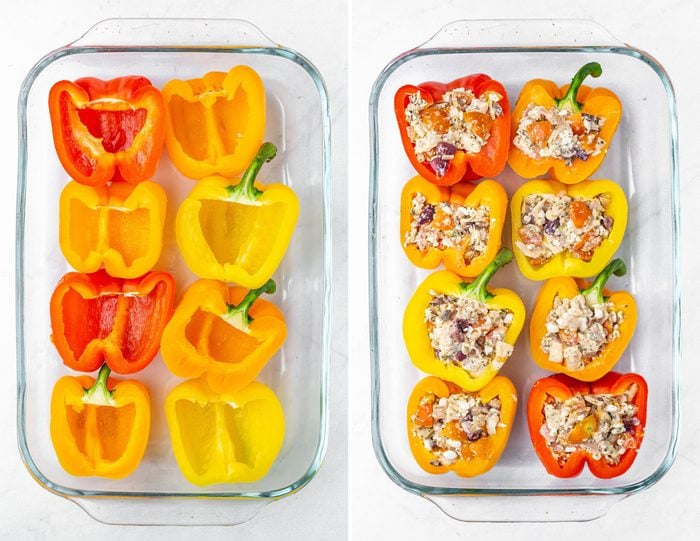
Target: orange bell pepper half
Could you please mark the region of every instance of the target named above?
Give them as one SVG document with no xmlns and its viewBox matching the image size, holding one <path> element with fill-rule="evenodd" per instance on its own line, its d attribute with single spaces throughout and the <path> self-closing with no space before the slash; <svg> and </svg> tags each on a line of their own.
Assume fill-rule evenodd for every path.
<svg viewBox="0 0 700 541">
<path fill-rule="evenodd" d="M 58 460 L 65 471 L 74 476 L 97 476 L 115 479 L 126 477 L 138 467 L 146 450 L 150 429 L 150 398 L 147 388 L 140 382 L 133 380 L 121 381 L 108 379 L 110 371 L 107 365 L 103 365 L 96 380 L 88 376 L 64 376 L 55 384 L 51 399 L 50 435 Z"/>
<path fill-rule="evenodd" d="M 72 179 L 82 184 L 98 186 L 121 179 L 133 184 L 152 178 L 161 154 L 165 131 L 164 105 L 160 92 L 147 78 L 139 76 L 127 76 L 105 81 L 94 78 L 82 78 L 72 82 L 64 80 L 54 84 L 49 93 L 49 106 L 54 143 L 61 164 Z"/>
<path fill-rule="evenodd" d="M 89 372 L 96 370 L 105 362 L 112 371 L 122 374 L 134 373 L 146 367 L 158 352 L 161 334 L 172 312 L 175 289 L 174 277 L 165 272 L 152 272 L 138 279 L 125 280 L 111 277 L 103 270 L 92 274 L 68 273 L 60 280 L 51 297 L 50 308 L 52 334 L 51 338 L 65 365 L 75 370 Z"/>
</svg>

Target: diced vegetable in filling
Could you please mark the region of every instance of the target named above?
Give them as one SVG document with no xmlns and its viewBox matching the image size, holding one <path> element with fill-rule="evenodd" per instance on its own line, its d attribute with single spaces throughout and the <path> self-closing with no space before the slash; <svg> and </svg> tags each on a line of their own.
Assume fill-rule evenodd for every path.
<svg viewBox="0 0 700 541">
<path fill-rule="evenodd" d="M 470 457 L 468 445 L 482 438 L 494 435 L 498 427 L 504 426 L 500 422 L 501 402 L 497 396 L 484 405 L 479 396 L 465 393 L 452 394 L 448 397 L 439 397 L 431 393 L 423 397 L 415 414 L 411 417 L 413 424 L 413 434 L 422 440 L 426 450 L 430 451 L 436 458 L 430 462 L 434 466 L 452 465 L 458 460 Z"/>
<path fill-rule="evenodd" d="M 454 204 L 447 202 L 441 202 L 436 205 L 428 203 L 423 193 L 416 193 L 413 197 L 410 211 L 411 219 L 411 229 L 405 234 L 405 246 L 414 245 L 420 250 L 424 251 L 430 248 L 446 249 L 451 248 L 457 248 L 463 251 L 465 263 L 469 264 L 473 259 L 484 253 L 489 239 L 490 215 L 490 210 L 488 206 L 481 205 L 477 207 L 473 207 Z"/>
<path fill-rule="evenodd" d="M 550 395 L 543 408 L 544 422 L 540 430 L 552 453 L 558 460 L 565 461 L 571 453 L 581 450 L 586 452 L 595 460 L 603 459 L 610 465 L 618 464 L 623 454 L 628 450 L 636 447 L 633 434 L 636 426 L 640 424 L 637 414 L 638 408 L 633 402 L 638 389 L 636 384 L 632 384 L 624 393 L 618 395 L 606 394 L 577 394 L 562 402 Z"/>
<path fill-rule="evenodd" d="M 503 96 L 490 90 L 477 97 L 471 90 L 456 88 L 443 94 L 442 100 L 429 105 L 419 91 L 410 96 L 405 112 L 407 127 L 407 135 L 414 145 L 414 151 L 419 162 L 428 162 L 439 178 L 444 175 L 457 150 L 461 150 L 471 154 L 479 153 L 488 140 L 494 120 L 504 113 L 499 103 Z"/>
<path fill-rule="evenodd" d="M 487 367 L 493 366 L 497 371 L 513 352 L 513 346 L 505 341 L 507 330 L 513 321 L 514 315 L 510 310 L 490 308 L 487 304 L 469 297 L 440 294 L 430 291 L 433 298 L 426 309 L 425 316 L 432 348 L 437 358 L 447 364 L 453 364 L 466 370 L 473 378 L 479 376 Z"/>
<path fill-rule="evenodd" d="M 613 227 L 614 220 L 606 211 L 610 204 L 610 195 L 602 194 L 590 199 L 569 196 L 563 191 L 556 195 L 544 193 L 527 195 L 523 200 L 521 208 L 522 224 L 517 233 L 515 244 L 522 253 L 529 258 L 532 265 L 538 267 L 544 264 L 553 257 L 564 251 L 570 252 L 573 256 L 586 262 L 591 260 L 595 251 L 609 235 Z"/>
<path fill-rule="evenodd" d="M 553 107 L 549 108 L 531 103 L 526 108 L 519 122 L 516 134 L 513 141 L 514 145 L 532 159 L 549 158 L 563 159 L 568 167 L 577 159 L 585 161 L 590 157 L 600 154 L 606 145 L 606 141 L 599 136 L 600 132 L 605 122 L 604 118 L 585 113 L 572 113 L 569 109 Z"/>
</svg>

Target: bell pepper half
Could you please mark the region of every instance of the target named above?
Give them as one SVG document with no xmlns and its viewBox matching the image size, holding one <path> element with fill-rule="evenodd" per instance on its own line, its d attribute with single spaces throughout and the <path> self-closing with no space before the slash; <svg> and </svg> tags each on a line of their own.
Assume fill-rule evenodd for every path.
<svg viewBox="0 0 700 541">
<path fill-rule="evenodd" d="M 161 93 L 147 78 L 139 76 L 127 76 L 106 81 L 95 78 L 82 78 L 75 81 L 60 81 L 53 85 L 49 94 L 49 105 L 54 144 L 60 161 L 69 176 L 79 183 L 92 186 L 99 186 L 111 181 L 122 180 L 132 183 L 136 183 L 152 178 L 161 154 L 165 130 L 164 107 Z"/>
<path fill-rule="evenodd" d="M 161 254 L 167 202 L 166 194 L 161 186 L 151 181 L 146 181 L 136 185 L 120 182 L 107 186 L 91 187 L 72 182 L 68 183 L 61 193 L 59 204 L 59 240 L 62 253 L 70 265 L 77 270 L 86 273 L 95 272 L 103 266 L 111 276 L 123 278 L 136 278 L 150 271 L 156 264 Z"/>
<path fill-rule="evenodd" d="M 183 257 L 191 271 L 200 277 L 236 283 L 249 288 L 258 288 L 270 279 L 284 256 L 295 226 L 299 210 L 299 202 L 292 189 L 282 184 L 263 185 L 255 183 L 255 178 L 263 164 L 276 156 L 276 146 L 264 142 L 240 181 L 216 175 L 200 180 L 180 206 L 176 220 L 176 230 L 177 242 Z"/>
<path fill-rule="evenodd" d="M 53 389 L 50 408 L 50 435 L 58 459 L 65 472 L 75 476 L 97 476 L 115 479 L 126 477 L 138 467 L 146 449 L 149 437 L 151 416 L 150 399 L 147 388 L 140 382 L 133 380 L 120 381 L 109 378 L 110 371 L 107 365 L 102 365 L 96 380 L 88 376 L 65 376 L 59 379 Z"/>
<path fill-rule="evenodd" d="M 517 392 L 511 381 L 504 376 L 497 376 L 476 394 L 484 405 L 498 396 L 501 404 L 500 419 L 495 434 L 481 437 L 475 441 L 469 441 L 463 431 L 453 429 L 454 434 L 450 434 L 451 438 L 463 442 L 461 448 L 461 457 L 452 465 L 434 465 L 436 455 L 427 449 L 420 438 L 415 433 L 415 427 L 433 426 L 434 422 L 432 415 L 434 401 L 459 393 L 469 393 L 452 383 L 430 375 L 421 380 L 414 388 L 408 401 L 407 412 L 407 422 L 409 445 L 415 460 L 422 469 L 431 474 L 442 474 L 452 471 L 462 477 L 473 477 L 486 473 L 497 463 L 506 446 L 512 427 L 517 406 Z"/>
<path fill-rule="evenodd" d="M 469 183 L 462 183 L 448 187 L 438 186 L 417 175 L 407 183 L 402 191 L 401 206 L 400 230 L 402 246 L 411 263 L 422 268 L 435 268 L 442 261 L 448 270 L 465 277 L 474 277 L 483 271 L 496 255 L 501 246 L 501 237 L 506 215 L 508 201 L 506 192 L 500 184 L 493 180 L 485 180 L 476 185 Z M 470 260 L 465 259 L 465 253 L 469 247 L 468 241 L 453 247 L 429 247 L 423 251 L 414 244 L 405 244 L 406 235 L 411 231 L 412 218 L 411 214 L 412 200 L 418 192 L 426 197 L 426 203 L 434 207 L 443 202 L 448 202 L 454 205 L 476 208 L 483 206 L 488 208 L 490 219 L 487 244 L 484 252 Z M 435 212 L 432 217 L 426 216 L 435 227 L 443 230 L 450 229 L 439 212 Z M 449 217 L 448 222 L 453 223 Z"/>
<path fill-rule="evenodd" d="M 484 74 L 473 74 L 453 81 L 449 83 L 427 82 L 417 85 L 403 85 L 395 94 L 394 107 L 402 141 L 406 154 L 420 176 L 440 186 L 449 186 L 464 180 L 474 180 L 484 177 L 494 177 L 504 169 L 508 156 L 510 128 L 510 107 L 506 91 L 501 83 Z M 411 96 L 419 93 L 429 106 L 442 100 L 443 95 L 448 91 L 458 88 L 472 91 L 476 98 L 491 90 L 503 97 L 499 103 L 502 108 L 502 114 L 491 121 L 489 116 L 488 130 L 489 136 L 487 142 L 478 153 L 468 153 L 463 150 L 457 149 L 443 174 L 428 163 L 420 162 L 416 156 L 415 147 L 407 133 L 408 123 L 406 119 L 406 109 Z"/>
<path fill-rule="evenodd" d="M 632 295 L 625 291 L 611 292 L 603 288 L 611 275 L 622 276 L 626 273 L 626 266 L 621 259 L 613 259 L 591 284 L 579 282 L 570 277 L 551 278 L 542 286 L 535 303 L 530 322 L 530 345 L 532 358 L 543 369 L 566 374 L 578 380 L 589 382 L 600 378 L 612 369 L 619 359 L 629 343 L 635 330 L 637 319 L 637 310 L 636 303 Z M 605 345 L 598 355 L 593 358 L 582 370 L 571 370 L 562 362 L 551 362 L 547 353 L 542 350 L 541 344 L 546 332 L 547 317 L 553 306 L 555 298 L 573 298 L 582 294 L 589 306 L 609 302 L 613 304 L 616 313 L 622 313 L 623 318 L 619 326 L 619 336 Z"/>
<path fill-rule="evenodd" d="M 194 179 L 198 179 L 215 174 L 231 176 L 241 173 L 254 157 L 263 140 L 265 128 L 265 92 L 262 80 L 252 68 L 240 65 L 227 72 L 210 72 L 200 78 L 188 80 L 170 80 L 163 89 L 166 112 L 165 143 L 170 159 L 183 174 Z"/>
<path fill-rule="evenodd" d="M 534 180 L 523 183 L 511 199 L 511 217 L 512 235 L 515 259 L 522 274 L 531 280 L 543 280 L 554 277 L 566 276 L 587 277 L 600 273 L 613 256 L 622 242 L 626 228 L 628 215 L 628 207 L 625 193 L 618 184 L 610 180 L 600 180 L 584 181 L 577 184 L 568 186 L 555 180 Z M 525 255 L 515 244 L 516 239 L 520 238 L 519 232 L 523 226 L 522 210 L 523 200 L 530 194 L 547 194 L 556 195 L 562 192 L 573 198 L 592 199 L 604 193 L 609 197 L 609 204 L 605 212 L 613 219 L 612 228 L 608 235 L 592 253 L 577 253 L 565 250 L 555 255 L 542 264 L 538 264 Z"/>
<path fill-rule="evenodd" d="M 166 365 L 172 373 L 183 378 L 203 376 L 215 392 L 234 392 L 254 380 L 268 361 L 280 348 L 286 337 L 286 326 L 283 314 L 274 304 L 259 298 L 263 293 L 275 293 L 275 282 L 270 280 L 260 288 L 248 291 L 240 287 L 227 287 L 223 282 L 200 279 L 189 287 L 164 331 L 161 342 L 161 354 Z"/>
<path fill-rule="evenodd" d="M 568 478 L 579 476 L 586 462 L 593 476 L 606 479 L 622 475 L 630 468 L 636 457 L 644 436 L 646 417 L 648 389 L 646 381 L 639 375 L 633 373 L 623 374 L 615 372 L 610 372 L 598 381 L 587 383 L 580 382 L 562 374 L 558 374 L 535 381 L 528 398 L 527 413 L 529 432 L 535 451 L 548 473 L 557 477 Z M 545 421 L 544 410 L 545 404 L 556 401 L 563 402 L 575 395 L 597 394 L 620 395 L 629 389 L 634 384 L 637 389 L 631 403 L 637 407 L 638 424 L 625 426 L 625 431 L 631 434 L 634 444 L 621 455 L 617 463 L 609 463 L 604 457 L 596 458 L 578 446 L 575 451 L 567 453 L 565 457 L 555 457 L 542 432 Z M 583 442 L 597 430 L 599 420 L 594 416 L 588 416 L 575 425 L 568 436 L 573 446 Z"/>
<path fill-rule="evenodd" d="M 606 143 L 599 154 L 589 156 L 585 159 L 575 158 L 569 166 L 564 159 L 554 157 L 532 158 L 512 144 L 508 157 L 508 164 L 518 176 L 528 179 L 543 175 L 551 171 L 553 177 L 566 184 L 575 184 L 590 177 L 600 166 L 610 146 L 622 114 L 622 106 L 618 97 L 608 89 L 602 88 L 593 89 L 581 84 L 587 76 L 600 77 L 602 70 L 600 64 L 593 62 L 585 65 L 575 74 L 570 84 L 559 87 L 551 80 L 535 79 L 528 82 L 523 88 L 513 111 L 511 135 L 514 138 L 526 107 L 532 104 L 569 111 L 578 124 L 582 114 L 589 114 L 605 119 L 598 136 Z"/>
<path fill-rule="evenodd" d="M 166 272 L 152 272 L 138 279 L 118 279 L 110 276 L 102 270 L 92 274 L 68 273 L 60 280 L 51 297 L 50 310 L 52 333 L 51 339 L 66 366 L 78 371 L 89 372 L 96 370 L 105 362 L 112 371 L 122 374 L 134 373 L 146 367 L 158 352 L 161 334 L 172 312 L 175 290 L 174 278 Z"/>
<path fill-rule="evenodd" d="M 168 394 L 165 401 L 165 413 L 170 432 L 173 451 L 181 471 L 187 480 L 196 485 L 203 486 L 220 483 L 244 483 L 256 481 L 264 477 L 272 466 L 282 446 L 285 428 L 284 413 L 280 401 L 271 389 L 259 382 L 253 382 L 238 391 L 220 394 L 211 390 L 203 379 L 199 378 L 181 383 Z"/>
<path fill-rule="evenodd" d="M 490 364 L 481 373 L 474 377 L 467 370 L 455 363 L 447 363 L 438 358 L 432 346 L 429 332 L 425 319 L 426 309 L 436 294 L 468 297 L 485 304 L 491 309 L 511 311 L 513 315 L 512 323 L 508 327 L 504 341 L 511 345 L 515 344 L 524 324 L 525 318 L 525 307 L 519 296 L 511 290 L 500 288 L 491 290 L 486 286 L 497 270 L 512 260 L 512 253 L 506 248 L 502 248 L 493 260 L 479 276 L 470 283 L 465 283 L 461 277 L 449 271 L 438 271 L 431 274 L 421 283 L 411 298 L 406 308 L 403 321 L 403 335 L 407 350 L 413 364 L 422 371 L 454 383 L 460 387 L 471 392 L 481 390 L 496 376 L 506 359 L 494 357 Z"/>
</svg>

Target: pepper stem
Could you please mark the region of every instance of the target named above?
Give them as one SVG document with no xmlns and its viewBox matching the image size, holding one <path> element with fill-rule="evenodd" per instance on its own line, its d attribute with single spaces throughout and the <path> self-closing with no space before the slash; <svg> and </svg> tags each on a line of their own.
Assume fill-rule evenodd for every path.
<svg viewBox="0 0 700 541">
<path fill-rule="evenodd" d="M 494 296 L 487 291 L 487 285 L 494 274 L 502 267 L 512 261 L 513 257 L 513 253 L 509 249 L 504 247 L 498 253 L 491 263 L 484 269 L 480 275 L 476 277 L 474 281 L 470 283 L 461 283 L 460 286 L 462 295 L 470 297 L 480 301 L 485 302 Z"/>
<path fill-rule="evenodd" d="M 271 278 L 259 288 L 255 289 L 249 291 L 238 305 L 228 304 L 227 307 L 226 319 L 236 326 L 247 327 L 253 319 L 249 315 L 249 311 L 253 303 L 264 293 L 273 294 L 276 290 L 276 283 Z"/>
<path fill-rule="evenodd" d="M 590 75 L 595 78 L 599 77 L 602 73 L 602 69 L 599 63 L 595 62 L 584 64 L 573 77 L 566 94 L 560 99 L 555 100 L 556 106 L 560 109 L 567 109 L 576 114 L 581 111 L 582 105 L 576 99 L 580 87 L 586 77 Z"/>
<path fill-rule="evenodd" d="M 277 149 L 275 145 L 266 141 L 261 146 L 257 153 L 246 170 L 240 182 L 236 185 L 227 187 L 230 200 L 246 199 L 251 200 L 255 200 L 263 193 L 254 186 L 255 179 L 263 164 L 272 160 L 276 155 Z"/>
<path fill-rule="evenodd" d="M 83 403 L 97 405 L 103 405 L 114 406 L 115 402 L 113 398 L 113 392 L 108 390 L 107 383 L 111 370 L 105 362 L 100 369 L 97 377 L 92 387 L 86 390 L 82 398 Z"/>
<path fill-rule="evenodd" d="M 616 258 L 610 262 L 596 278 L 590 286 L 580 293 L 584 296 L 588 305 L 602 304 L 605 300 L 603 294 L 603 290 L 606 283 L 613 274 L 618 277 L 626 275 L 627 269 L 626 265 L 622 259 Z"/>
</svg>

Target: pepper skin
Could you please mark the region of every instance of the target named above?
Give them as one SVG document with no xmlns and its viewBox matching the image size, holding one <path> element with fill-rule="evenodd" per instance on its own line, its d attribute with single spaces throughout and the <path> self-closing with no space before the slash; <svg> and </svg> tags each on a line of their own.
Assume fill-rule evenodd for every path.
<svg viewBox="0 0 700 541">
<path fill-rule="evenodd" d="M 100 186 L 112 181 L 124 180 L 131 183 L 137 183 L 152 178 L 161 154 L 165 131 L 164 106 L 160 92 L 147 78 L 138 76 L 127 76 L 105 81 L 94 78 L 83 78 L 72 82 L 63 80 L 53 85 L 49 95 L 49 105 L 54 143 L 59 159 L 69 176 L 79 183 L 91 186 Z"/>
<path fill-rule="evenodd" d="M 258 297 L 263 293 L 275 293 L 275 282 L 270 280 L 259 289 L 249 291 L 239 287 L 227 287 L 224 283 L 213 280 L 198 280 L 188 289 L 163 333 L 161 344 L 161 354 L 166 365 L 172 373 L 183 378 L 203 376 L 214 391 L 224 393 L 237 391 L 255 379 L 267 362 L 280 348 L 286 337 L 286 326 L 283 314 L 275 305 Z"/>
<path fill-rule="evenodd" d="M 473 477 L 486 473 L 497 463 L 506 446 L 513 423 L 517 405 L 517 392 L 511 381 L 504 376 L 497 376 L 481 390 L 476 393 L 483 403 L 487 403 L 497 396 L 501 403 L 501 419 L 494 435 L 480 438 L 474 442 L 464 441 L 461 450 L 463 457 L 451 465 L 436 466 L 430 463 L 436 458 L 434 454 L 426 449 L 421 439 L 412 432 L 416 425 L 413 419 L 414 414 L 423 417 L 421 426 L 432 426 L 432 404 L 428 404 L 428 410 L 424 411 L 420 404 L 421 399 L 428 393 L 440 398 L 459 393 L 469 393 L 452 383 L 430 376 L 418 382 L 410 396 L 407 408 L 407 426 L 410 449 L 418 465 L 427 472 L 433 474 L 442 474 L 452 471 L 462 477 Z"/>
<path fill-rule="evenodd" d="M 139 371 L 147 366 L 157 354 L 163 330 L 172 312 L 175 290 L 174 278 L 166 272 L 152 272 L 138 279 L 124 280 L 110 277 L 104 270 L 92 274 L 68 273 L 60 280 L 51 297 L 50 307 L 52 334 L 51 338 L 65 365 L 75 370 L 89 372 L 96 370 L 105 362 L 115 373 L 130 374 Z"/>
<path fill-rule="evenodd" d="M 510 108 L 507 93 L 502 84 L 484 74 L 474 74 L 453 81 L 447 84 L 435 82 L 426 82 L 417 86 L 411 85 L 401 86 L 395 95 L 394 106 L 402 141 L 406 154 L 419 175 L 437 185 L 449 186 L 464 180 L 474 180 L 484 177 L 494 177 L 502 172 L 506 164 L 510 142 Z M 419 92 L 428 105 L 441 101 L 444 93 L 455 88 L 470 90 L 478 97 L 488 91 L 496 92 L 504 98 L 499 101 L 504 113 L 495 119 L 489 130 L 490 134 L 487 142 L 478 154 L 471 154 L 461 150 L 457 150 L 444 175 L 439 176 L 428 163 L 418 162 L 413 143 L 407 135 L 407 124 L 405 112 L 410 96 Z"/>
<path fill-rule="evenodd" d="M 641 376 L 633 373 L 625 374 L 610 372 L 597 382 L 583 383 L 562 374 L 558 374 L 536 381 L 529 394 L 527 408 L 527 416 L 530 435 L 535 451 L 548 473 L 557 477 L 568 478 L 579 476 L 586 462 L 592 474 L 599 478 L 607 479 L 622 475 L 630 468 L 636 457 L 643 440 L 645 428 L 648 390 L 646 382 Z M 550 396 L 563 402 L 575 394 L 621 394 L 633 384 L 637 384 L 638 390 L 633 402 L 638 407 L 637 416 L 640 422 L 633 430 L 633 437 L 637 448 L 628 449 L 622 456 L 618 464 L 609 464 L 602 458 L 597 460 L 583 450 L 578 450 L 570 454 L 566 460 L 559 461 L 552 454 L 540 429 L 544 421 L 543 408 Z"/>
<path fill-rule="evenodd" d="M 68 183 L 61 193 L 59 205 L 59 241 L 62 252 L 69 264 L 78 271 L 86 273 L 95 272 L 103 266 L 110 275 L 121 278 L 136 278 L 148 272 L 156 265 L 161 253 L 167 201 L 165 192 L 157 183 L 146 181 L 134 186 L 123 182 L 115 183 L 109 186 L 91 187 L 72 182 Z"/>
<path fill-rule="evenodd" d="M 130 475 L 140 464 L 148 443 L 150 428 L 150 400 L 148 391 L 142 383 L 134 380 L 123 381 L 108 379 L 110 369 L 104 364 L 96 380 L 88 376 L 64 376 L 55 384 L 51 399 L 50 435 L 58 459 L 65 472 L 75 476 L 96 476 L 119 479 Z"/>
<path fill-rule="evenodd" d="M 256 176 L 264 162 L 269 161 L 275 157 L 276 147 L 270 143 L 264 143 L 240 181 L 218 176 L 207 177 L 199 182 L 180 206 L 176 220 L 176 230 L 177 242 L 183 257 L 191 271 L 200 277 L 236 283 L 248 288 L 258 288 L 270 279 L 284 256 L 295 226 L 299 210 L 299 201 L 291 188 L 281 184 L 260 185 L 254 183 Z"/>
<path fill-rule="evenodd" d="M 560 88 L 552 81 L 540 79 L 530 80 L 523 88 L 513 111 L 511 137 L 515 137 L 519 123 L 527 106 L 532 103 L 549 108 L 555 107 L 569 110 L 575 115 L 586 113 L 606 119 L 599 134 L 606 143 L 599 154 L 590 156 L 585 160 L 575 158 L 571 165 L 566 165 L 565 160 L 558 158 L 530 158 L 512 143 L 507 163 L 519 177 L 532 178 L 549 173 L 564 184 L 574 184 L 589 178 L 599 167 L 608 151 L 622 114 L 622 106 L 618 97 L 606 88 L 592 88 L 580 84 L 589 74 L 597 78 L 603 71 L 598 63 L 590 63 L 583 66 L 574 76 L 571 83 Z"/>
<path fill-rule="evenodd" d="M 522 202 L 529 194 L 550 194 L 555 195 L 563 191 L 569 196 L 591 199 L 601 194 L 607 194 L 611 200 L 606 212 L 615 220 L 609 235 L 594 251 L 592 258 L 587 262 L 575 256 L 567 250 L 556 255 L 540 266 L 533 265 L 528 257 L 514 244 L 514 253 L 520 272 L 530 280 L 544 280 L 549 278 L 565 276 L 586 277 L 600 273 L 613 256 L 622 242 L 627 224 L 628 212 L 627 200 L 624 192 L 617 183 L 609 180 L 585 181 L 575 185 L 567 186 L 555 180 L 533 180 L 525 183 L 516 191 L 511 200 L 511 213 L 512 239 L 519 239 L 518 231 L 523 226 L 522 217 Z"/>
<path fill-rule="evenodd" d="M 411 263 L 422 268 L 434 268 L 443 262 L 446 269 L 464 277 L 474 277 L 483 271 L 496 255 L 501 246 L 501 238 L 507 210 L 507 194 L 501 185 L 493 180 L 485 180 L 476 185 L 469 183 L 462 183 L 449 187 L 439 187 L 417 175 L 405 185 L 401 198 L 401 211 L 400 230 L 402 246 Z M 416 193 L 422 193 L 426 198 L 426 203 L 436 205 L 443 202 L 475 208 L 484 205 L 489 207 L 490 215 L 489 238 L 484 252 L 469 262 L 465 261 L 464 254 L 467 246 L 440 249 L 431 247 L 423 251 L 413 244 L 406 246 L 405 241 L 406 235 L 411 229 L 411 202 Z"/>
<path fill-rule="evenodd" d="M 245 483 L 257 481 L 265 476 L 273 464 L 282 445 L 285 428 L 284 413 L 278 398 L 272 390 L 259 382 L 254 382 L 235 392 L 217 394 L 208 387 L 202 378 L 182 382 L 170 392 L 165 401 L 165 411 L 175 457 L 182 473 L 189 482 L 199 486 L 205 486 L 218 483 Z"/>
<path fill-rule="evenodd" d="M 211 72 L 198 79 L 169 81 L 163 89 L 166 112 L 165 142 L 170 159 L 183 174 L 197 180 L 214 174 L 233 176 L 242 172 L 254 157 L 263 140 L 265 129 L 265 92 L 262 80 L 254 70 L 247 66 L 236 66 L 228 72 Z"/>
<path fill-rule="evenodd" d="M 456 364 L 443 362 L 436 356 L 431 344 L 429 333 L 424 317 L 426 308 L 434 296 L 431 292 L 441 294 L 470 297 L 486 304 L 492 309 L 508 309 L 515 315 L 505 335 L 505 342 L 514 346 L 524 324 L 526 311 L 522 301 L 516 293 L 507 289 L 487 289 L 488 282 L 498 269 L 512 260 L 512 253 L 506 248 L 502 248 L 496 257 L 472 283 L 464 283 L 461 277 L 448 271 L 440 271 L 432 273 L 421 283 L 407 305 L 403 321 L 403 335 L 408 353 L 415 366 L 424 372 L 454 383 L 466 390 L 471 392 L 480 390 L 495 377 L 505 360 L 495 359 L 478 377 L 472 377 L 469 372 Z"/>
</svg>

